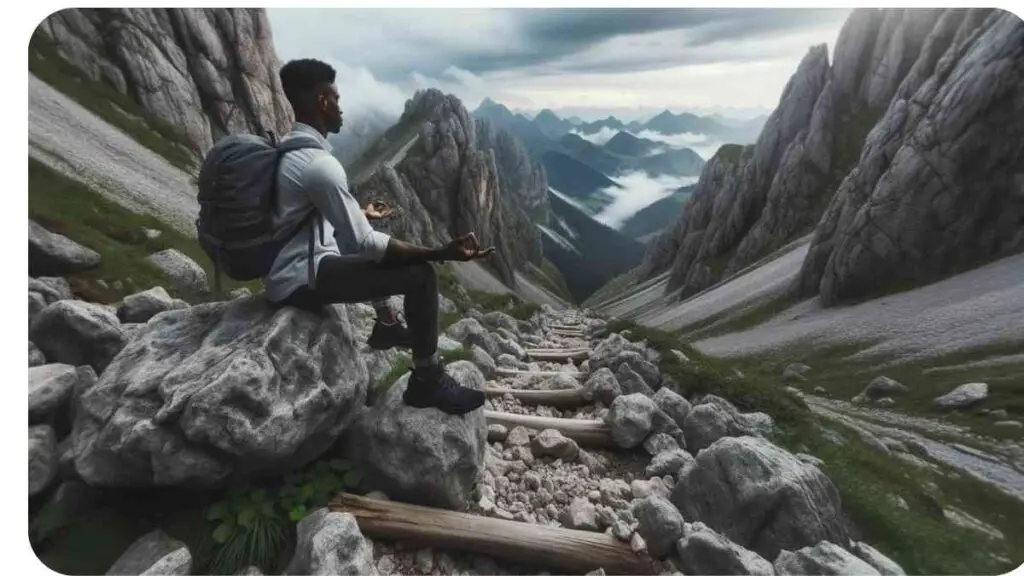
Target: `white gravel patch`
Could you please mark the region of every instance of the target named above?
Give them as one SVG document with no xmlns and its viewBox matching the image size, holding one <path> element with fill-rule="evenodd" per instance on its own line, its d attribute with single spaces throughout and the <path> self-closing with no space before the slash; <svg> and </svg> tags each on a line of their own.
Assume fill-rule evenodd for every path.
<svg viewBox="0 0 1024 576">
<path fill-rule="evenodd" d="M 906 292 L 879 298 L 853 306 L 822 308 L 818 297 L 796 305 L 756 328 L 699 341 L 695 347 L 708 354 L 727 357 L 753 354 L 812 342 L 815 347 L 860 343 L 869 346 L 854 357 L 860 359 L 882 356 L 896 356 L 903 362 L 937 357 L 986 345 L 1001 343 L 1024 343 L 1024 254 L 1009 257 L 954 277 Z"/>
<path fill-rule="evenodd" d="M 198 213 L 195 188 L 190 175 L 79 104 L 34 76 L 29 77 L 29 154 L 61 173 L 81 181 L 105 196 L 134 212 L 152 215 L 194 238 L 194 223 Z"/>
</svg>

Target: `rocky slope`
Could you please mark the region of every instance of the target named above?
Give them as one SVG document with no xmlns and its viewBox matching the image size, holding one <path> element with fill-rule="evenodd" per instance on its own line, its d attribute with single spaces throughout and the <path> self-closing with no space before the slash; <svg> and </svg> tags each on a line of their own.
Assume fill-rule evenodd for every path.
<svg viewBox="0 0 1024 576">
<path fill-rule="evenodd" d="M 157 120 L 178 130 L 196 159 L 219 137 L 230 132 L 269 129 L 279 134 L 287 130 L 292 115 L 283 94 L 277 72 L 280 64 L 275 52 L 269 23 L 263 9 L 118 9 L 66 9 L 53 14 L 38 26 L 34 40 L 49 43 L 58 54 L 93 80 L 107 84 L 136 101 Z"/>
<path fill-rule="evenodd" d="M 365 152 L 349 171 L 356 195 L 363 201 L 380 198 L 395 206 L 397 213 L 390 227 L 398 237 L 420 243 L 437 244 L 473 230 L 482 244 L 495 246 L 498 252 L 486 263 L 506 285 L 514 286 L 514 271 L 529 262 L 540 264 L 540 234 L 519 206 L 536 202 L 537 194 L 524 191 L 503 193 L 502 175 L 509 184 L 531 189 L 542 183 L 543 175 L 526 166 L 523 173 L 504 157 L 500 169 L 495 152 L 480 146 L 474 119 L 455 96 L 431 89 L 420 91 L 409 101 L 400 120 Z"/>
<path fill-rule="evenodd" d="M 1021 21 L 1010 13 L 986 10 L 863 10 L 855 10 L 841 31 L 831 66 L 825 46 L 812 47 L 787 85 L 778 105 L 753 147 L 724 146 L 705 167 L 693 197 L 679 221 L 652 244 L 639 271 L 642 280 L 669 270 L 668 290 L 686 297 L 720 281 L 818 226 L 801 281 L 807 293 L 819 292 L 827 304 L 913 282 L 920 283 L 998 255 L 1012 253 L 1022 247 L 1021 158 Z"/>
</svg>

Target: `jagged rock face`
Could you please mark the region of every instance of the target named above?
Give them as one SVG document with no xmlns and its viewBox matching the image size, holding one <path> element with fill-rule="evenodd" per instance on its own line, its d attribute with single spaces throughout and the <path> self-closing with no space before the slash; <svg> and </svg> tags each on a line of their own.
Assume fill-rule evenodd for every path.
<svg viewBox="0 0 1024 576">
<path fill-rule="evenodd" d="M 926 281 L 986 259 L 1022 249 L 1022 178 L 1014 171 L 1021 161 L 1019 21 L 1007 13 L 984 10 L 865 9 L 854 11 L 841 31 L 831 68 L 823 45 L 811 49 L 792 78 L 753 148 L 723 147 L 706 166 L 681 219 L 651 244 L 639 273 L 641 281 L 669 271 L 668 289 L 686 297 L 734 274 L 808 232 L 816 235 L 800 281 L 805 293 L 820 292 L 826 306 L 843 298 L 867 295 L 876 285 Z M 984 150 L 978 135 L 999 133 L 998 145 Z"/>
<path fill-rule="evenodd" d="M 995 257 L 1015 253 L 1024 248 L 1024 74 L 1024 24 L 1012 14 L 994 11 L 978 26 L 978 14 L 972 10 L 973 16 L 962 18 L 959 29 L 952 34 L 951 17 L 945 15 L 925 43 L 927 60 L 932 62 L 944 42 L 951 42 L 934 64 L 934 69 L 913 93 L 900 92 L 869 137 L 856 168 L 844 179 L 818 226 L 800 278 L 805 293 L 818 293 L 826 305 L 846 299 L 870 296 L 894 286 L 931 281 Z M 907 81 L 917 84 L 924 77 L 922 60 Z"/>
<path fill-rule="evenodd" d="M 259 126 L 283 135 L 291 122 L 291 112 L 283 93 L 278 75 L 280 64 L 274 49 L 270 25 L 264 9 L 67 9 L 50 15 L 36 31 L 54 43 L 62 56 L 92 79 L 106 83 L 138 102 L 158 120 L 179 130 L 198 159 L 215 140 L 227 133 L 257 130 Z"/>
<path fill-rule="evenodd" d="M 474 118 L 457 98 L 434 89 L 420 91 L 408 102 L 397 126 L 417 127 L 413 141 L 404 153 L 385 158 L 362 158 L 363 163 L 376 165 L 369 176 L 356 183 L 356 194 L 361 201 L 380 198 L 392 203 L 398 210 L 389 232 L 406 240 L 435 245 L 449 241 L 452 237 L 473 231 L 482 245 L 497 247 L 496 253 L 483 263 L 492 269 L 505 284 L 514 285 L 513 271 L 523 264 L 535 250 L 532 245 L 539 242 L 538 232 L 510 214 L 510 208 L 503 199 L 497 165 L 493 154 L 478 147 Z M 381 153 L 372 146 L 368 154 Z"/>
</svg>

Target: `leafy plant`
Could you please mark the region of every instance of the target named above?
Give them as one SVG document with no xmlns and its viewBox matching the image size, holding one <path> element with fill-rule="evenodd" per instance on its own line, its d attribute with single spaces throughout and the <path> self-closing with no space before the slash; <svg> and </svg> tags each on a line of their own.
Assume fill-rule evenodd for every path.
<svg viewBox="0 0 1024 576">
<path fill-rule="evenodd" d="M 362 474 L 351 462 L 340 459 L 333 459 L 328 461 L 322 460 L 314 463 L 303 471 L 290 474 L 285 477 L 285 483 L 281 490 L 281 506 L 291 521 L 297 522 L 306 516 L 310 511 L 327 505 L 332 497 L 340 492 L 357 487 L 362 479 Z"/>
<path fill-rule="evenodd" d="M 211 573 L 234 573 L 250 565 L 258 566 L 265 570 L 271 570 L 280 550 L 287 542 L 288 527 L 284 517 L 266 490 L 259 489 L 248 491 L 234 489 L 229 494 L 229 500 L 217 502 L 209 508 L 206 515 L 207 519 L 217 523 L 212 535 L 217 547 L 211 562 Z"/>
</svg>

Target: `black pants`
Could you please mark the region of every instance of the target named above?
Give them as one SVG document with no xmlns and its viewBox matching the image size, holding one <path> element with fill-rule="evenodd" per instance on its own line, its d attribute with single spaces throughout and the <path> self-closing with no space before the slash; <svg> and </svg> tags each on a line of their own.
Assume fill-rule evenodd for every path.
<svg viewBox="0 0 1024 576">
<path fill-rule="evenodd" d="M 437 277 L 433 266 L 427 262 L 414 264 L 367 262 L 348 263 L 337 257 L 327 256 L 319 263 L 315 291 L 303 286 L 276 305 L 285 305 L 319 313 L 325 305 L 373 301 L 396 295 L 404 295 L 404 311 L 411 335 L 413 356 L 417 358 L 426 358 L 436 353 L 439 330 Z"/>
</svg>

